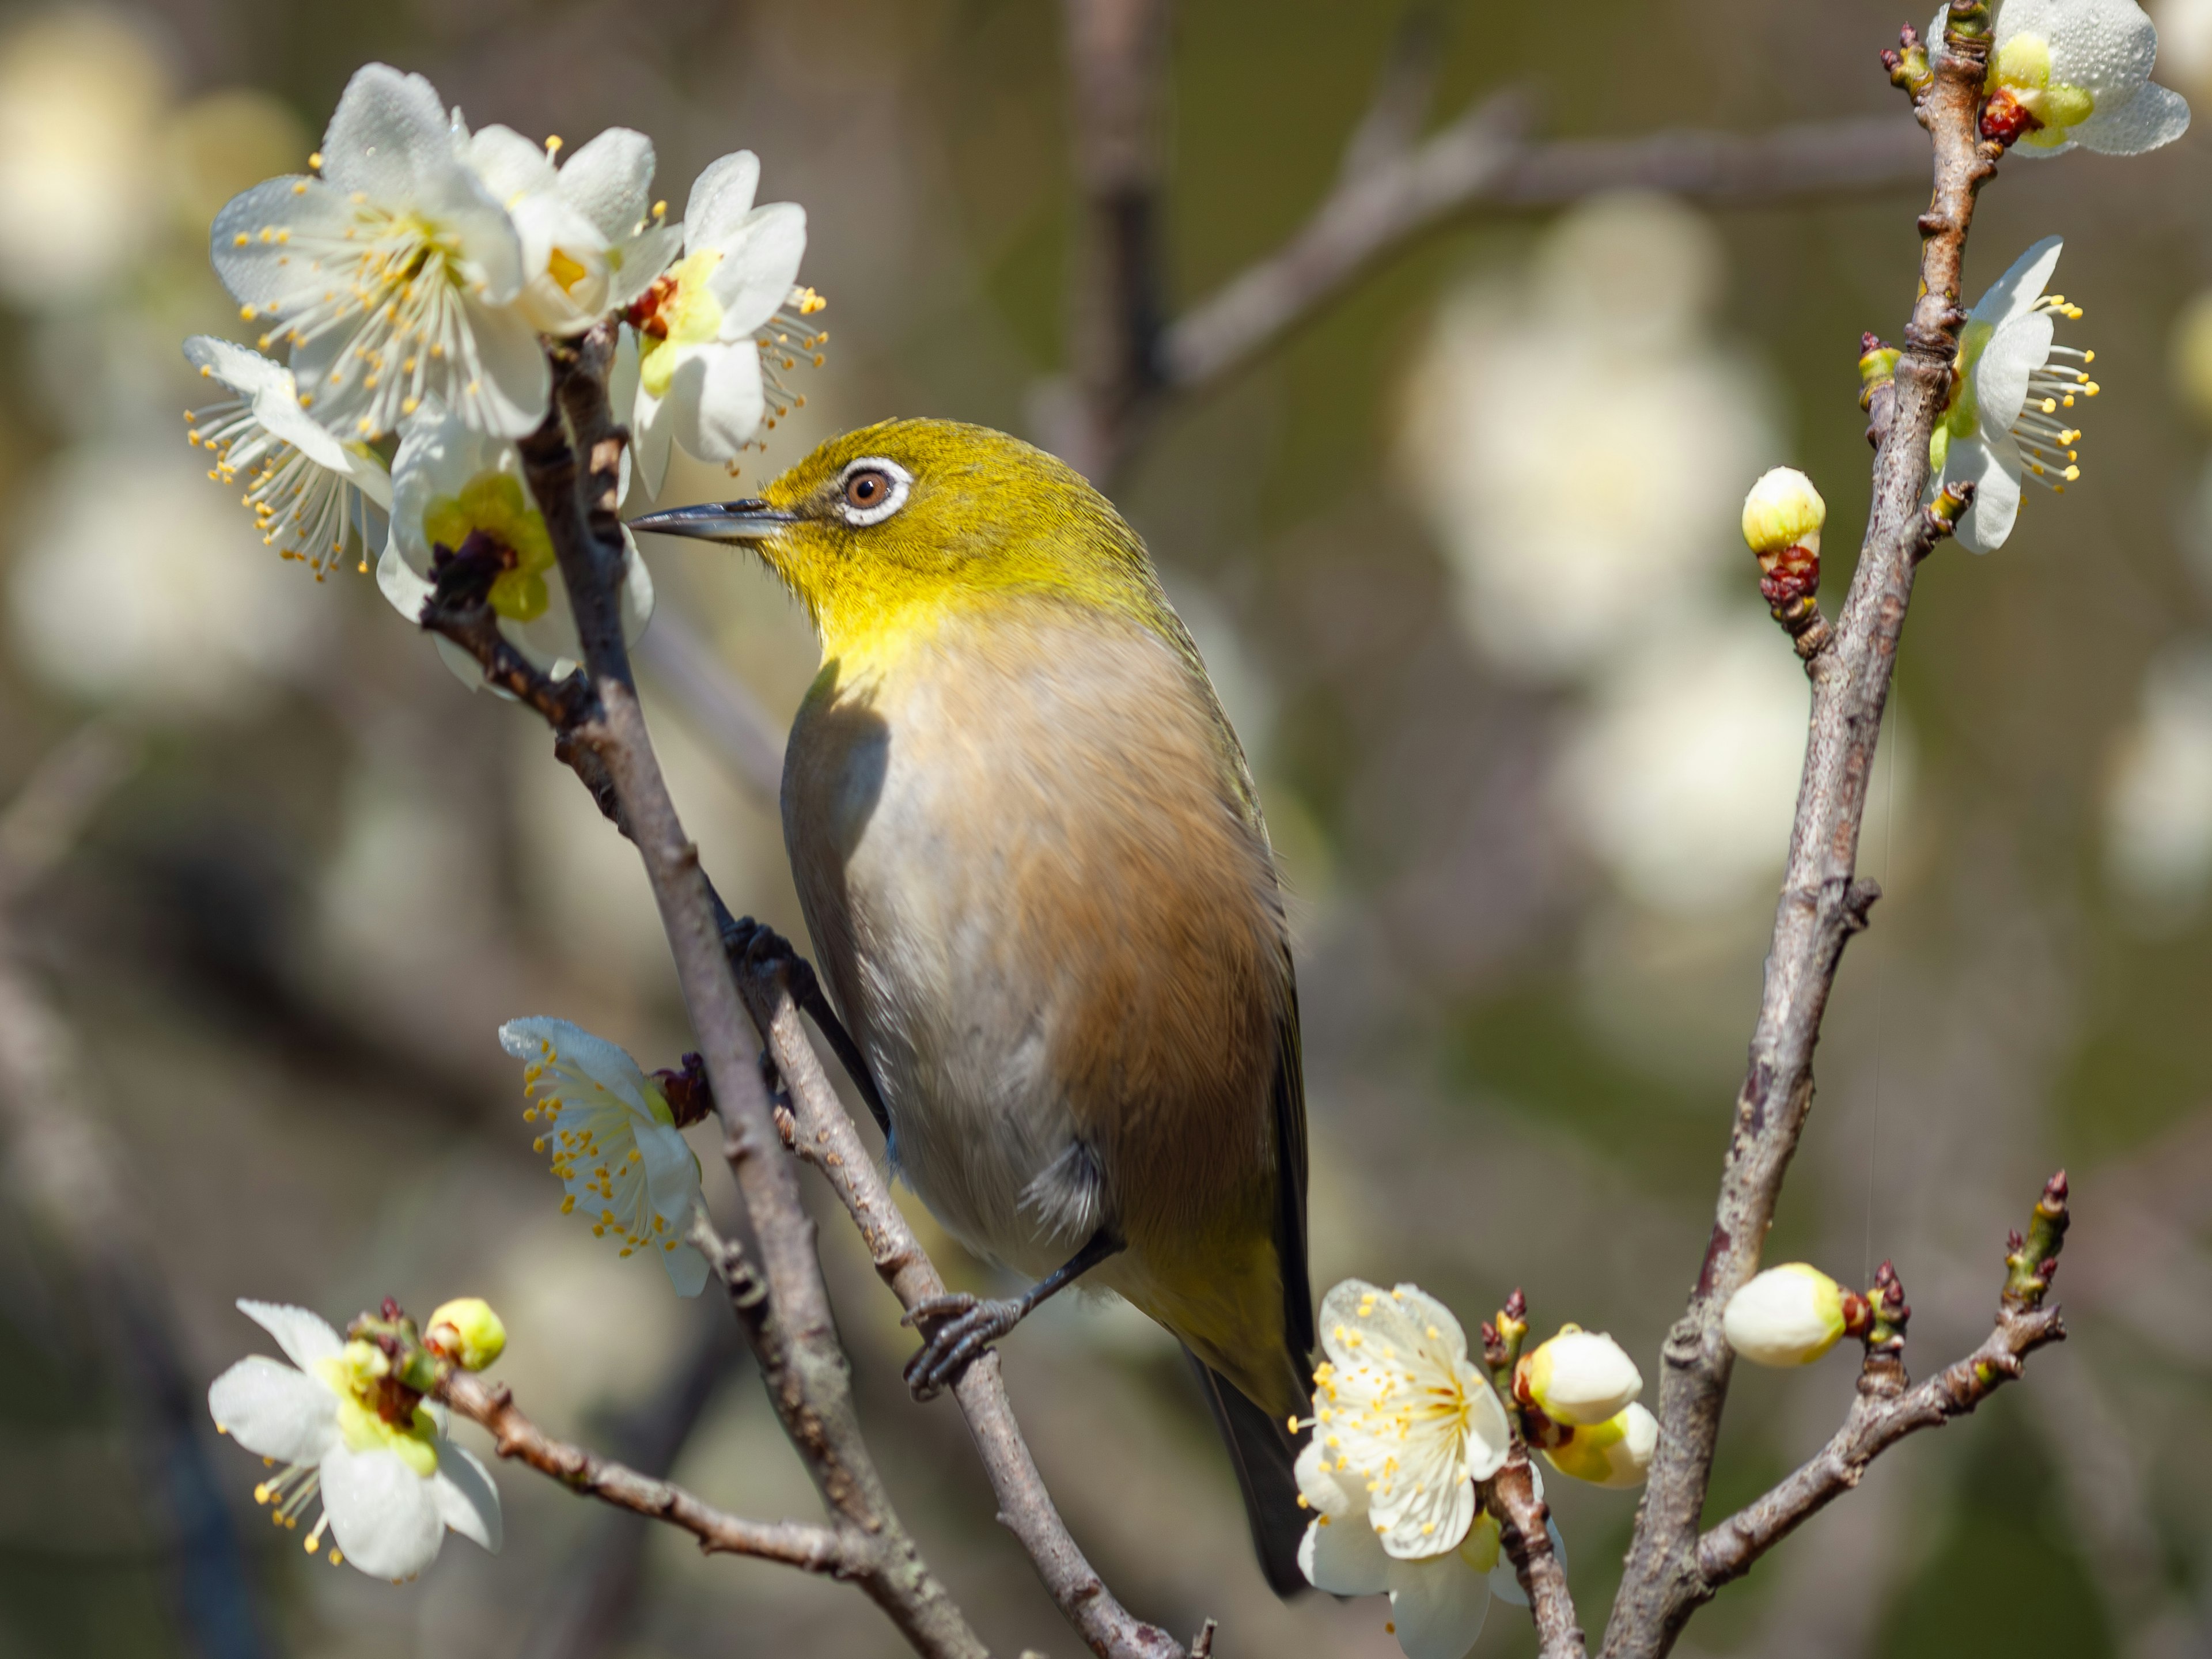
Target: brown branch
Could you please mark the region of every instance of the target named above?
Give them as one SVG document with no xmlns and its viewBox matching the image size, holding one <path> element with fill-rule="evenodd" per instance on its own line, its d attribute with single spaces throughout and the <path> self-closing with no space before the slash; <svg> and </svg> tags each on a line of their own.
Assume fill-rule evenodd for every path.
<svg viewBox="0 0 2212 1659">
<path fill-rule="evenodd" d="M 1065 459 L 1095 478 L 1115 466 L 1139 409 L 1159 384 L 1159 337 L 1163 313 L 1158 238 L 1162 111 L 1167 69 L 1168 17 L 1166 0 L 1063 0 L 1081 217 L 1069 300 L 1070 366 L 1075 393 L 1057 445 Z"/>
<path fill-rule="evenodd" d="M 1850 590 L 1828 645 L 1807 661 L 1814 693 L 1803 775 L 1747 1077 L 1738 1097 L 1711 1239 L 1686 1310 L 1664 1345 L 1656 1456 L 1603 1650 L 1612 1659 L 1654 1659 L 1668 1651 L 1690 1613 L 1713 1592 L 1700 1570 L 1698 1531 L 1732 1363 L 1719 1325 L 1725 1302 L 1753 1273 L 1811 1102 L 1813 1052 L 1844 943 L 1863 927 L 1878 890 L 1853 873 L 1882 710 L 1927 524 L 1919 501 L 1929 475 L 1929 433 L 1945 401 L 1960 325 L 1960 268 L 1977 191 L 1995 171 L 1996 149 L 1978 139 L 1977 118 L 1988 44 L 1953 32 L 1917 111 L 1934 143 L 1931 209 L 1922 217 L 1921 289 L 1897 369 L 1894 411 L 1875 460 L 1870 518 Z"/>
<path fill-rule="evenodd" d="M 2043 1305 L 2068 1222 L 2066 1177 L 2063 1170 L 2048 1183 L 2033 1214 L 2027 1238 L 2014 1234 L 2007 1260 L 2008 1274 L 1992 1332 L 1975 1351 L 1916 1387 L 1910 1387 L 1903 1360 L 1905 1307 L 1903 1289 L 1887 1264 L 1873 1293 L 1877 1322 L 1869 1338 L 1856 1399 L 1844 1423 L 1820 1453 L 1762 1497 L 1704 1534 L 1696 1546 L 1697 1571 L 1706 1596 L 1747 1571 L 1760 1556 L 1835 1498 L 1857 1486 L 1874 1459 L 1903 1437 L 1972 1412 L 1996 1389 L 2021 1375 L 2026 1356 L 2067 1334 L 2060 1312 Z"/>
<path fill-rule="evenodd" d="M 1832 1500 L 1857 1486 L 1873 1459 L 1905 1437 L 1970 1413 L 2001 1385 L 2019 1376 L 2027 1354 L 2064 1337 L 2063 1320 L 2056 1308 L 2019 1312 L 2001 1309 L 1990 1334 L 1975 1351 L 1905 1393 L 1889 1395 L 1869 1391 L 1864 1379 L 1844 1423 L 1820 1452 L 1766 1494 L 1707 1532 L 1697 1543 L 1697 1569 L 1708 1593 L 1745 1574 L 1763 1554 Z"/>
<path fill-rule="evenodd" d="M 1547 1525 L 1551 1511 L 1537 1493 L 1528 1449 L 1517 1437 L 1513 1451 L 1497 1475 L 1480 1487 L 1484 1507 L 1500 1520 L 1503 1544 L 1528 1601 L 1538 1634 L 1540 1659 L 1584 1659 L 1585 1642 L 1564 1568 L 1553 1548 Z"/>
<path fill-rule="evenodd" d="M 627 552 L 616 509 L 621 457 L 627 435 L 613 421 L 605 394 L 615 327 L 606 321 L 573 344 L 553 346 L 555 414 L 520 444 L 532 496 L 544 515 L 581 639 L 585 676 L 548 691 L 533 669 L 507 685 L 556 726 L 557 750 L 640 851 L 671 947 L 691 1023 L 725 1124 L 729 1161 L 761 1251 L 758 1290 L 743 1322 L 781 1421 L 842 1534 L 865 1534 L 881 1561 L 869 1592 L 920 1653 L 979 1659 L 986 1651 L 898 1520 L 860 1433 L 851 1386 L 793 1167 L 781 1153 L 742 1007 L 721 949 L 714 898 L 669 796 L 645 728 L 622 630 L 619 595 Z M 463 641 L 489 667 L 500 661 L 501 642 L 483 636 L 483 611 L 446 628 L 443 611 L 470 605 L 472 578 L 443 573 L 428 623 Z"/>
<path fill-rule="evenodd" d="M 744 1555 L 871 1587 L 885 1571 L 867 1537 L 813 1522 L 753 1521 L 718 1509 L 672 1482 L 650 1477 L 620 1462 L 546 1435 L 514 1404 L 508 1389 L 469 1372 L 450 1371 L 439 1384 L 436 1397 L 492 1434 L 501 1457 L 518 1461 L 580 1493 L 692 1534 L 704 1553 Z"/>
<path fill-rule="evenodd" d="M 784 942 L 763 928 L 735 941 L 740 988 L 790 1096 L 795 1151 L 823 1172 L 858 1227 L 878 1273 L 906 1309 L 943 1292 L 945 1284 L 911 1230 L 805 1036 L 789 986 L 794 954 Z M 1096 1654 L 1122 1659 L 1183 1659 L 1183 1650 L 1165 1631 L 1134 1618 L 1113 1595 L 1066 1530 L 1012 1415 L 995 1352 L 988 1352 L 954 1383 L 951 1393 L 968 1425 L 1000 1505 L 1000 1519 L 1020 1540 L 1056 1606 Z"/>
<path fill-rule="evenodd" d="M 1166 330 L 1159 350 L 1161 383 L 1172 392 L 1196 392 L 1235 371 L 1291 329 L 1310 319 L 1366 270 L 1477 209 L 1547 207 L 1613 189 L 1644 188 L 1726 204 L 1749 205 L 1897 186 L 1922 175 L 1927 150 L 1920 133 L 1900 117 L 1870 117 L 1790 125 L 1754 136 L 1698 131 L 1662 132 L 1632 139 L 1528 142 L 1520 136 L 1529 113 L 1526 97 L 1510 90 L 1491 97 L 1414 149 L 1346 174 L 1288 242 L 1196 305 Z"/>
</svg>

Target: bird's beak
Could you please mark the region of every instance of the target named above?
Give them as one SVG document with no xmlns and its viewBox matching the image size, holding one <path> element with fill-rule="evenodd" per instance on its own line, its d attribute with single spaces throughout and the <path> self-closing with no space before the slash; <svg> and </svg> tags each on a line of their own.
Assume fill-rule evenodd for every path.
<svg viewBox="0 0 2212 1659">
<path fill-rule="evenodd" d="M 763 539 L 798 521 L 796 514 L 777 509 L 761 499 L 747 499 L 720 503 L 702 503 L 649 514 L 627 521 L 630 530 L 693 538 L 726 544 Z"/>
</svg>

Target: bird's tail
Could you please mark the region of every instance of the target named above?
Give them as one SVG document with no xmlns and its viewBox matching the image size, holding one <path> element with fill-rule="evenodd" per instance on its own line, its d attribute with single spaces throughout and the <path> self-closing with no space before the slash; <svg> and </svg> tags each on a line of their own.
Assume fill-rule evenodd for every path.
<svg viewBox="0 0 2212 1659">
<path fill-rule="evenodd" d="M 1255 1547 L 1263 1575 L 1277 1595 L 1285 1599 L 1309 1587 L 1297 1560 L 1307 1516 L 1298 1507 L 1294 1465 L 1300 1447 L 1285 1422 L 1274 1418 L 1186 1349 L 1227 1447 L 1243 1497 Z"/>
</svg>

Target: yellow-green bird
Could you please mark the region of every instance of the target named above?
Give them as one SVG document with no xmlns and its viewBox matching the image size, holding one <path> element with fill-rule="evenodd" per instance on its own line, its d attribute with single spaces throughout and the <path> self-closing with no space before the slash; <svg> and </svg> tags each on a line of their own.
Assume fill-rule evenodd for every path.
<svg viewBox="0 0 2212 1659">
<path fill-rule="evenodd" d="M 944 421 L 898 419 L 831 440 L 752 500 L 676 509 L 635 520 L 635 528 L 752 546 L 806 607 L 823 640 L 823 662 L 791 731 L 781 793 L 786 841 L 805 918 L 839 1011 L 865 1055 L 886 1110 L 891 1164 L 946 1229 L 973 1250 L 1038 1282 L 1018 1299 L 951 1297 L 916 1311 L 925 1345 L 907 1373 L 918 1396 L 931 1395 L 1042 1300 L 1078 1279 L 1115 1291 L 1177 1337 L 1196 1360 L 1235 1462 L 1264 1571 L 1280 1594 L 1300 1586 L 1292 1419 L 1305 1409 L 1315 1328 L 1305 1254 L 1306 1150 L 1296 986 L 1277 874 L 1248 764 L 1188 632 L 1166 600 L 1140 539 L 1082 476 L 1003 433 Z"/>
</svg>

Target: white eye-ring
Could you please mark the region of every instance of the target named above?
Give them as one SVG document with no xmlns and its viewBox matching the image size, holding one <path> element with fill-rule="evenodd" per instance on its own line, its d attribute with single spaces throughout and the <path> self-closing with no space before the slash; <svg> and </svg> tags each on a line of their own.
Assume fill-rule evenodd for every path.
<svg viewBox="0 0 2212 1659">
<path fill-rule="evenodd" d="M 882 457 L 865 457 L 849 463 L 840 475 L 840 500 L 836 507 L 846 523 L 859 528 L 876 525 L 899 511 L 908 498 L 913 479 L 911 474 L 896 462 Z"/>
</svg>

